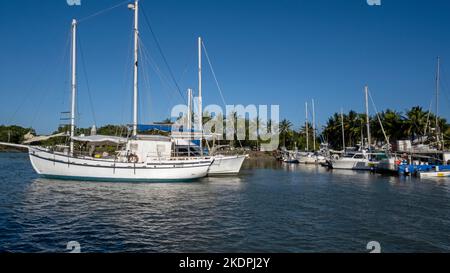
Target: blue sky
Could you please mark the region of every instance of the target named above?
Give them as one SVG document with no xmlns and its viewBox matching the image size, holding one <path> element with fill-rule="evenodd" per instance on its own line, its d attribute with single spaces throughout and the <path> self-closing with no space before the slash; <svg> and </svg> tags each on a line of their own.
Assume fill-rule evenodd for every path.
<svg viewBox="0 0 450 273">
<path fill-rule="evenodd" d="M 280 104 L 281 118 L 289 118 L 297 128 L 304 122 L 304 102 L 315 98 L 318 122 L 323 125 L 329 116 L 340 109 L 364 111 L 363 85 L 368 83 L 378 109 L 392 108 L 401 111 L 415 105 L 420 105 L 427 109 L 434 95 L 435 84 L 436 56 L 442 58 L 442 79 L 441 114 L 449 120 L 450 44 L 450 1 L 383 0 L 380 7 L 368 6 L 365 0 L 292 0 L 271 1 L 253 0 L 177 0 L 154 1 L 141 0 L 141 4 L 149 18 L 167 59 L 183 92 L 190 87 L 197 89 L 196 66 L 196 40 L 199 35 L 203 37 L 228 104 Z M 17 1 L 1 1 L 0 13 L 0 124 L 17 124 L 34 127 L 41 133 L 49 133 L 60 124 L 60 112 L 69 110 L 69 59 L 67 43 L 72 18 L 83 18 L 117 4 L 124 0 L 83 0 L 80 7 L 68 6 L 65 0 L 21 0 Z M 123 6 L 80 23 L 78 32 L 81 49 L 79 63 L 79 100 L 80 126 L 87 127 L 94 123 L 94 116 L 98 125 L 113 123 L 129 123 L 131 119 L 131 45 L 132 13 Z M 156 72 L 142 61 L 140 118 L 142 123 L 162 120 L 168 116 L 172 106 L 183 101 L 173 85 L 162 84 Z M 141 34 L 145 50 L 166 77 L 171 78 L 142 15 Z M 222 103 L 205 59 L 204 76 L 204 104 Z M 84 60 L 87 82 L 81 59 Z"/>
</svg>

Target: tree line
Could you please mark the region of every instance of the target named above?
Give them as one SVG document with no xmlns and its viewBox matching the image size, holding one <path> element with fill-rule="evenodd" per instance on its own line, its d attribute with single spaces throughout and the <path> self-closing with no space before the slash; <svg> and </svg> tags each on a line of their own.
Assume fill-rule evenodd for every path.
<svg viewBox="0 0 450 273">
<path fill-rule="evenodd" d="M 342 124 L 344 128 L 345 147 L 353 147 L 367 140 L 366 125 L 366 113 L 360 113 L 352 110 L 344 114 L 334 113 L 322 128 L 316 128 L 315 141 L 316 146 L 313 148 L 314 138 L 313 127 L 311 123 L 301 125 L 299 129 L 294 129 L 294 124 L 286 118 L 278 123 L 279 143 L 279 148 L 306 150 L 308 141 L 309 150 L 318 149 L 320 144 L 326 141 L 332 149 L 342 149 L 343 144 L 342 137 Z M 380 146 L 388 142 L 392 144 L 399 140 L 408 140 L 421 139 L 421 143 L 432 144 L 436 141 L 437 134 L 445 141 L 450 139 L 450 126 L 444 118 L 438 117 L 419 106 L 415 106 L 403 112 L 388 109 L 377 114 L 370 116 L 371 143 L 378 143 Z M 25 128 L 18 126 L 0 126 L 0 142 L 22 143 L 24 139 L 24 135 L 30 132 L 35 135 L 35 130 L 31 128 Z M 237 123 L 239 119 L 245 123 L 246 139 L 238 141 L 237 137 L 229 144 L 237 148 L 242 147 L 258 149 L 261 143 L 261 139 L 251 140 L 249 131 L 250 125 L 259 124 L 259 120 L 251 120 L 234 116 Z M 97 129 L 97 134 L 127 137 L 129 133 L 129 127 L 124 125 L 105 125 Z M 64 137 L 46 141 L 45 145 L 63 143 L 68 139 Z M 76 134 L 90 135 L 92 128 L 76 128 Z M 69 132 L 69 126 L 61 126 L 53 133 Z M 147 134 L 161 134 L 168 135 L 167 132 L 153 131 L 149 132 L 140 132 Z M 204 122 L 210 121 L 211 117 L 205 116 Z M 160 123 L 171 124 L 170 120 L 166 120 Z M 306 128 L 308 132 L 308 140 L 306 136 Z"/>
<path fill-rule="evenodd" d="M 388 109 L 377 114 L 370 116 L 370 125 L 371 143 L 380 146 L 388 143 L 393 144 L 399 140 L 415 140 L 424 144 L 435 144 L 439 138 L 440 141 L 445 141 L 450 139 L 450 127 L 445 118 L 439 117 L 419 106 L 415 106 L 403 112 Z M 324 127 L 317 132 L 316 147 L 321 142 L 327 142 L 331 148 L 339 150 L 343 148 L 343 140 L 342 131 L 344 131 L 345 147 L 354 147 L 359 144 L 367 142 L 366 117 L 366 113 L 359 113 L 352 110 L 347 113 L 335 113 L 329 117 Z M 306 150 L 306 124 L 296 131 L 292 129 L 292 123 L 287 120 L 280 121 L 280 145 L 290 149 L 297 148 L 302 150 Z M 312 150 L 313 136 L 313 132 L 312 125 L 308 123 L 309 137 L 309 146 Z"/>
</svg>

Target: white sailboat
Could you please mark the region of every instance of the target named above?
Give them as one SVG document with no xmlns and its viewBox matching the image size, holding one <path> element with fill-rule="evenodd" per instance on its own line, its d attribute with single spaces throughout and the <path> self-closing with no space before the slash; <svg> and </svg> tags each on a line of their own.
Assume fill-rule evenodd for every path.
<svg viewBox="0 0 450 273">
<path fill-rule="evenodd" d="M 239 173 L 245 160 L 249 156 L 245 155 L 232 155 L 214 154 L 210 155 L 215 159 L 208 171 L 208 175 L 231 175 Z M 204 138 L 203 129 L 203 124 L 202 85 L 202 46 L 203 44 L 201 36 L 198 39 L 198 91 L 199 95 L 198 100 L 198 127 L 201 134 L 201 139 L 199 145 L 199 155 L 203 157 L 203 148 L 202 139 Z M 189 113 L 191 110 L 189 108 Z"/>
<path fill-rule="evenodd" d="M 305 105 L 306 114 L 305 119 L 306 141 L 306 151 L 304 152 L 297 152 L 296 157 L 298 163 L 303 164 L 322 164 L 326 163 L 326 157 L 322 155 L 318 152 L 316 150 L 316 133 L 315 110 L 315 104 L 313 99 L 312 102 L 312 109 L 313 143 L 313 148 L 312 153 L 309 149 L 309 145 L 308 112 L 308 105 L 306 102 Z"/>
<path fill-rule="evenodd" d="M 172 152 L 172 141 L 169 137 L 157 136 L 138 136 L 138 45 L 139 25 L 138 21 L 139 7 L 139 1 L 135 0 L 134 4 L 129 4 L 128 8 L 134 11 L 134 54 L 133 133 L 130 139 L 106 136 L 101 136 L 75 137 L 75 105 L 77 90 L 76 65 L 77 56 L 76 43 L 77 21 L 73 19 L 72 26 L 72 89 L 71 104 L 70 145 L 66 151 L 58 152 L 48 148 L 23 145 L 15 145 L 7 143 L 0 143 L 4 145 L 27 148 L 32 166 L 39 175 L 46 177 L 65 179 L 74 179 L 136 181 L 147 181 L 190 180 L 205 177 L 214 159 L 210 157 L 173 157 Z M 123 147 L 115 156 L 108 158 L 97 158 L 90 156 L 83 156 L 74 151 L 74 141 L 85 143 L 91 145 L 113 143 Z"/>
<path fill-rule="evenodd" d="M 372 170 L 378 165 L 378 161 L 374 160 L 377 154 L 369 152 L 371 151 L 370 123 L 369 120 L 368 95 L 368 87 L 366 84 L 365 89 L 365 95 L 366 117 L 366 125 L 368 138 L 367 143 L 368 153 L 364 150 L 359 151 L 352 153 L 348 153 L 341 157 L 336 159 L 331 157 L 330 164 L 331 168 L 336 169 L 359 170 Z M 345 148 L 345 142 L 344 144 L 344 150 Z"/>
</svg>

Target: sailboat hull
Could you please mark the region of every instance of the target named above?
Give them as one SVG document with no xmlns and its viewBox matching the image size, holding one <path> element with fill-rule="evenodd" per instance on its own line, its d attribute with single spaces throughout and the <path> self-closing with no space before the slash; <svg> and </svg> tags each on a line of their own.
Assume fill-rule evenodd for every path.
<svg viewBox="0 0 450 273">
<path fill-rule="evenodd" d="M 228 175 L 237 174 L 239 173 L 244 161 L 247 156 L 245 155 L 239 155 L 235 156 L 219 156 L 215 157 L 215 161 L 214 162 L 211 166 L 208 172 L 208 175 Z"/>
<path fill-rule="evenodd" d="M 197 179 L 206 176 L 209 168 L 213 161 L 212 159 L 196 160 L 163 160 L 144 163 L 135 163 L 116 162 L 113 160 L 100 160 L 89 158 L 77 158 L 29 147 L 29 152 L 30 160 L 33 167 L 38 174 L 45 177 L 51 177 L 63 179 L 79 180 L 122 181 L 180 181 Z"/>
</svg>

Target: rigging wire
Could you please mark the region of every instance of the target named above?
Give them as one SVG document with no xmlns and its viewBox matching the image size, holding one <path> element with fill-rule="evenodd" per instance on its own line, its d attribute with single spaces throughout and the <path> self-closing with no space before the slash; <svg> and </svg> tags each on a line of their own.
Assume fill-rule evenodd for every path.
<svg viewBox="0 0 450 273">
<path fill-rule="evenodd" d="M 380 116 L 373 99 L 371 93 L 369 89 L 368 92 L 368 93 L 373 106 L 375 111 L 376 111 L 376 114 L 382 130 L 384 136 L 387 144 L 389 144 L 389 141 L 383 126 Z"/>
<path fill-rule="evenodd" d="M 82 22 L 84 22 L 88 20 L 103 14 L 121 6 L 125 5 L 130 3 L 130 1 L 124 1 L 114 6 L 101 10 L 90 15 L 79 20 L 78 19 L 78 24 Z"/>
<path fill-rule="evenodd" d="M 205 55 L 207 58 L 208 63 L 212 74 L 218 89 L 223 103 L 225 107 L 227 105 L 224 98 L 222 90 L 218 81 L 210 59 L 205 45 L 202 40 L 202 48 L 204 49 Z M 242 143 L 240 139 L 238 139 L 239 144 L 242 149 L 243 147 Z M 232 115 L 234 120 L 235 115 Z M 237 123 L 237 119 L 236 117 L 236 121 Z"/>
<path fill-rule="evenodd" d="M 441 87 L 442 91 L 447 91 L 447 92 L 440 92 L 443 93 L 446 99 L 450 106 L 450 100 L 448 94 L 447 95 L 448 90 L 449 90 L 448 88 L 449 86 L 447 81 L 446 78 L 445 78 L 441 76 L 440 78 L 441 80 Z M 446 74 L 443 66 L 441 64 L 441 74 L 444 75 Z"/>
<path fill-rule="evenodd" d="M 81 58 L 82 62 L 82 66 L 85 79 L 87 87 L 88 95 L 91 111 L 91 113 L 93 117 L 94 125 L 97 126 L 97 121 L 93 104 L 92 96 L 91 94 L 89 81 L 88 79 L 86 67 L 84 55 L 82 47 L 81 40 L 78 35 L 78 40 Z"/>
<path fill-rule="evenodd" d="M 150 67 L 154 70 L 156 74 L 160 79 L 163 84 L 167 89 L 171 90 L 170 84 L 169 81 L 162 72 L 160 68 L 157 64 L 156 62 L 151 56 L 146 48 L 143 44 L 141 40 L 140 46 L 143 50 L 143 54 L 140 55 L 143 57 L 145 57 L 144 61 L 147 61 Z M 173 100 L 173 98 L 170 93 L 165 93 L 169 95 L 169 100 Z"/>
<path fill-rule="evenodd" d="M 149 77 L 149 73 L 146 72 L 146 60 L 147 62 L 146 56 L 144 52 L 145 48 L 142 46 L 142 42 L 141 41 L 139 49 L 142 62 L 143 65 L 141 66 L 142 68 L 141 73 L 145 87 L 147 88 L 148 92 L 144 94 L 147 94 L 149 98 L 148 101 L 150 104 L 148 112 L 148 116 L 151 117 L 151 108 L 152 110 L 151 103 L 151 93 L 150 95 L 151 86 Z M 145 108 L 142 102 L 142 100 L 140 100 L 142 104 L 140 109 L 144 109 L 142 115 L 145 116 L 145 109 L 148 109 L 146 108 Z M 139 93 L 142 94 L 142 92 Z"/>
<path fill-rule="evenodd" d="M 205 45 L 202 40 L 202 46 L 204 50 L 205 54 L 206 57 L 214 79 L 220 94 L 222 101 L 225 107 L 227 105 L 224 98 L 223 93 L 218 81 L 215 73 L 210 59 Z"/>
<path fill-rule="evenodd" d="M 43 90 L 44 90 L 43 94 L 40 98 L 37 108 L 34 113 L 31 122 L 30 127 L 32 128 L 35 122 L 41 113 L 42 107 L 41 107 L 43 103 L 46 99 L 48 95 L 49 91 L 49 82 L 47 82 L 44 86 Z M 57 68 L 56 71 L 60 70 L 58 69 L 64 62 L 68 54 L 69 50 L 68 50 L 70 43 L 70 30 L 68 38 L 69 37 L 65 47 L 64 47 L 61 58 L 58 60 L 56 65 L 54 66 Z"/>
<path fill-rule="evenodd" d="M 131 93 L 131 69 L 133 61 L 132 60 L 133 35 L 134 31 L 135 30 L 131 31 L 130 32 L 128 48 L 124 67 L 124 71 L 123 75 L 124 75 L 122 82 L 122 86 L 124 90 Z M 129 102 L 126 98 L 127 93 L 123 91 L 121 98 L 122 103 L 121 107 L 121 111 L 120 118 L 122 124 L 126 124 L 127 125 L 125 114 L 125 109 L 128 101 L 131 105 L 131 99 Z M 119 132 L 117 129 L 116 131 L 116 137 Z M 123 133 L 123 129 L 121 129 L 120 132 L 121 134 Z M 133 18 L 133 23 L 130 23 L 131 26 L 134 22 Z M 127 130 L 128 130 L 128 126 L 126 126 Z M 128 131 L 127 133 L 128 136 Z"/>
<path fill-rule="evenodd" d="M 40 73 L 38 75 L 24 94 L 23 98 L 20 100 L 20 104 L 9 118 L 7 124 L 11 124 L 15 119 L 17 114 L 31 97 L 30 95 L 31 93 L 37 85 L 39 81 L 47 71 L 48 73 L 50 66 L 46 66 L 42 69 L 40 69 Z M 67 35 L 67 39 L 60 57 L 57 62 L 58 65 L 63 62 L 67 54 L 67 49 L 70 43 L 70 30 Z"/>
<path fill-rule="evenodd" d="M 171 90 L 170 84 L 169 84 L 167 79 L 164 76 L 160 70 L 156 62 L 152 59 L 150 53 L 149 55 L 146 48 L 143 44 L 141 40 L 140 39 L 141 44 L 140 42 L 141 57 L 143 61 L 144 65 L 142 66 L 144 70 L 146 66 L 147 63 L 149 67 L 152 68 L 155 73 L 159 78 L 164 88 L 165 88 L 169 91 Z M 150 91 L 150 82 L 149 73 L 145 73 L 143 70 L 144 80 L 145 82 L 145 79 L 149 89 Z M 174 99 L 171 93 L 171 92 L 164 92 L 170 101 L 174 101 Z M 170 110 L 168 110 L 168 114 L 170 117 Z"/>
<path fill-rule="evenodd" d="M 427 120 L 425 125 L 424 134 L 425 135 L 427 134 L 427 130 L 430 125 L 430 118 L 431 110 L 434 98 L 434 96 L 433 96 L 430 102 L 429 109 L 427 115 Z"/>
<path fill-rule="evenodd" d="M 158 39 L 157 38 L 155 33 L 150 23 L 150 21 L 144 9 L 143 5 L 141 5 L 141 9 L 144 16 L 145 21 L 147 25 L 148 26 L 154 40 L 161 55 L 166 66 L 173 81 L 176 86 L 179 93 L 184 102 L 188 102 L 187 101 L 180 88 L 169 65 Z"/>
<path fill-rule="evenodd" d="M 185 65 L 182 73 L 179 80 L 178 79 L 179 84 L 180 82 L 181 84 L 184 79 L 184 78 L 190 67 L 191 62 L 193 59 L 195 55 L 195 53 L 196 52 L 192 51 L 190 58 L 188 58 Z"/>
</svg>

